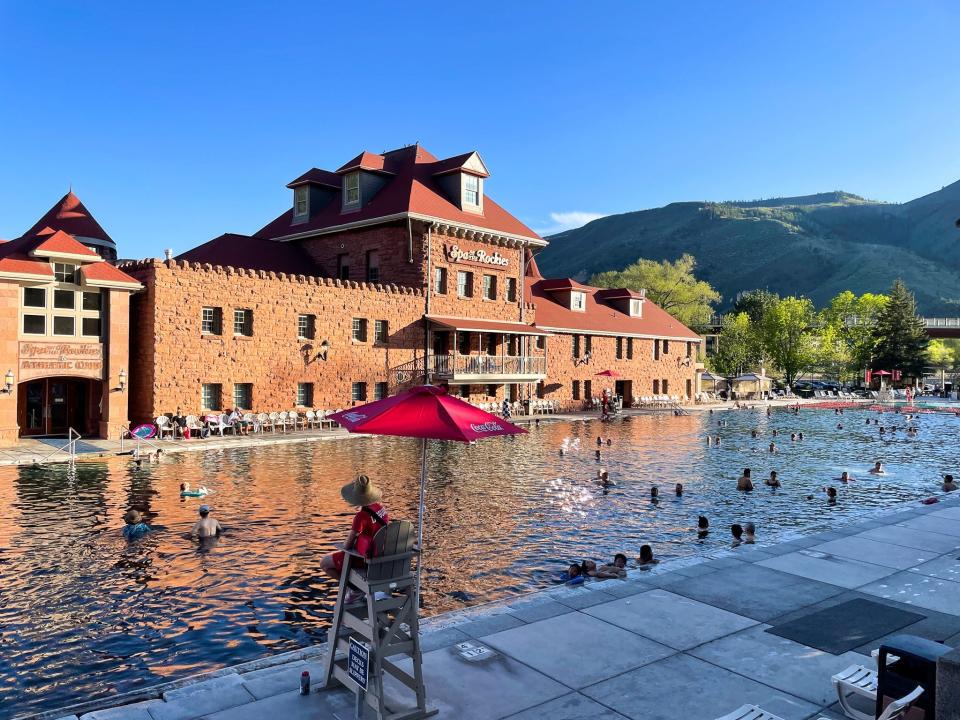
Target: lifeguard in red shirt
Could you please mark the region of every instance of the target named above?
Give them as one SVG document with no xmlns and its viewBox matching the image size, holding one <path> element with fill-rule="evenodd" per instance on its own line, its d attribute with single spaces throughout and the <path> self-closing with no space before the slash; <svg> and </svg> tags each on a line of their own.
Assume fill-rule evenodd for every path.
<svg viewBox="0 0 960 720">
<path fill-rule="evenodd" d="M 341 495 L 348 504 L 360 508 L 352 520 L 351 529 L 344 545 L 345 549 L 352 550 L 366 557 L 372 556 L 373 548 L 373 538 L 379 530 L 389 524 L 390 518 L 385 508 L 380 502 L 382 495 L 380 489 L 373 485 L 366 475 L 359 475 L 356 480 L 342 487 Z M 324 557 L 320 566 L 328 576 L 339 579 L 342 573 L 344 557 L 344 551 L 338 551 Z"/>
</svg>

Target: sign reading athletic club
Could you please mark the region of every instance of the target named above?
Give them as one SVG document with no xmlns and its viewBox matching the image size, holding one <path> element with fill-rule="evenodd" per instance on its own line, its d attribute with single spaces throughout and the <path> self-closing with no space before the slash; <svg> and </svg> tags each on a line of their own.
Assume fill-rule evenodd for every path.
<svg viewBox="0 0 960 720">
<path fill-rule="evenodd" d="M 103 369 L 103 346 L 99 343 L 31 342 L 19 342 L 19 379 L 23 380 L 39 377 L 58 375 L 79 376 L 98 379 L 102 377 Z"/>
<path fill-rule="evenodd" d="M 446 245 L 445 247 L 447 260 L 451 262 L 467 262 L 494 266 L 505 267 L 509 265 L 509 260 L 498 252 L 489 253 L 484 250 L 463 250 L 457 245 Z"/>
</svg>

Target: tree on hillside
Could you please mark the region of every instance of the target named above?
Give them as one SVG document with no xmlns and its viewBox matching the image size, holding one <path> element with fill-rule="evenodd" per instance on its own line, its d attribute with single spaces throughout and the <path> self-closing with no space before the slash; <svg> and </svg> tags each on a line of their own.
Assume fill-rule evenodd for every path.
<svg viewBox="0 0 960 720">
<path fill-rule="evenodd" d="M 641 258 L 621 271 L 610 271 L 594 275 L 590 282 L 593 286 L 611 288 L 628 288 L 634 290 L 645 290 L 648 298 L 692 329 L 698 329 L 708 325 L 713 311 L 713 304 L 720 301 L 721 296 L 710 284 L 695 277 L 696 259 L 691 255 L 685 254 L 673 263 L 667 260 L 662 262 Z"/>
<path fill-rule="evenodd" d="M 849 290 L 838 294 L 820 314 L 821 332 L 825 334 L 829 332 L 833 338 L 845 343 L 848 366 L 840 372 L 847 378 L 861 376 L 864 369 L 870 366 L 875 344 L 874 327 L 881 311 L 888 301 L 887 295 L 868 293 L 858 296 Z"/>
<path fill-rule="evenodd" d="M 780 299 L 778 294 L 762 289 L 756 289 L 738 294 L 737 298 L 732 308 L 732 313 L 745 313 L 749 316 L 751 323 L 758 327 L 762 324 L 763 318 L 767 311 L 771 307 Z"/>
<path fill-rule="evenodd" d="M 805 371 L 815 363 L 814 325 L 815 315 L 812 302 L 806 298 L 787 297 L 780 300 L 770 307 L 764 315 L 761 331 L 765 351 L 779 370 L 783 373 L 785 382 L 790 385 Z"/>
<path fill-rule="evenodd" d="M 879 314 L 873 333 L 875 341 L 872 365 L 873 369 L 900 370 L 907 376 L 921 379 L 926 365 L 926 353 L 929 342 L 922 320 L 917 314 L 915 297 L 899 279 L 894 282 L 889 294 L 889 300 Z"/>
</svg>

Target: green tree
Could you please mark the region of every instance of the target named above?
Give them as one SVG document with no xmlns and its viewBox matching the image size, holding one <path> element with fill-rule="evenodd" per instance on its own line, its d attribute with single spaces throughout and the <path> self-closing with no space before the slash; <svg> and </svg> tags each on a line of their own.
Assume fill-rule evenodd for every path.
<svg viewBox="0 0 960 720">
<path fill-rule="evenodd" d="M 927 350 L 927 357 L 929 365 L 939 372 L 940 376 L 940 387 L 943 388 L 946 373 L 953 371 L 956 365 L 956 354 L 955 341 L 949 345 L 942 340 L 938 339 L 930 341 Z"/>
<path fill-rule="evenodd" d="M 827 324 L 821 324 L 814 340 L 815 348 L 815 365 L 825 377 L 835 379 L 842 383 L 848 381 L 853 373 L 851 358 L 851 349 L 843 334 L 843 329 L 835 325 Z"/>
<path fill-rule="evenodd" d="M 870 366 L 875 344 L 874 328 L 880 313 L 888 300 L 887 295 L 868 293 L 858 296 L 849 290 L 838 294 L 820 314 L 821 334 L 830 331 L 833 337 L 845 343 L 848 360 L 847 367 L 841 370 L 844 379 L 861 376 L 864 369 Z"/>
<path fill-rule="evenodd" d="M 692 329 L 700 329 L 708 325 L 713 311 L 713 305 L 722 298 L 710 284 L 695 277 L 696 261 L 692 255 L 686 254 L 674 262 L 666 261 L 662 262 L 641 258 L 621 271 L 611 271 L 594 275 L 590 282 L 593 286 L 611 288 L 628 288 L 634 290 L 645 290 L 648 298 Z"/>
<path fill-rule="evenodd" d="M 779 301 L 779 295 L 763 289 L 758 289 L 739 293 L 732 308 L 732 313 L 746 313 L 755 327 L 759 327 L 763 323 L 763 318 L 769 308 Z"/>
<path fill-rule="evenodd" d="M 879 314 L 873 333 L 875 342 L 872 365 L 876 369 L 894 370 L 899 368 L 907 377 L 922 378 L 927 358 L 927 349 L 929 342 L 922 320 L 917 314 L 915 297 L 899 279 L 894 282 L 889 294 L 889 300 Z"/>
<path fill-rule="evenodd" d="M 815 353 L 814 330 L 815 314 L 812 302 L 806 298 L 787 297 L 778 301 L 769 308 L 764 315 L 761 330 L 761 335 L 765 351 L 777 369 L 783 373 L 785 382 L 791 384 L 815 363 L 816 357 Z"/>
<path fill-rule="evenodd" d="M 751 367 L 755 354 L 755 347 L 756 341 L 754 329 L 751 325 L 749 316 L 745 313 L 727 313 L 723 319 L 720 334 L 717 340 L 717 350 L 708 360 L 710 369 L 723 376 L 734 376 L 742 373 Z"/>
</svg>

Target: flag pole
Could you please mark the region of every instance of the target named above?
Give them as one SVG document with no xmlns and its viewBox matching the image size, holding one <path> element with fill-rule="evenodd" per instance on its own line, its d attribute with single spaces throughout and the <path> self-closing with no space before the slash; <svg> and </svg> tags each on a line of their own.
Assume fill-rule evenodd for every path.
<svg viewBox="0 0 960 720">
<path fill-rule="evenodd" d="M 417 538 L 417 548 L 419 552 L 417 563 L 416 586 L 417 607 L 419 608 L 419 602 L 422 566 L 423 562 L 423 531 L 425 508 L 425 490 L 427 478 L 427 439 L 423 437 L 422 441 L 418 515 Z"/>
</svg>

